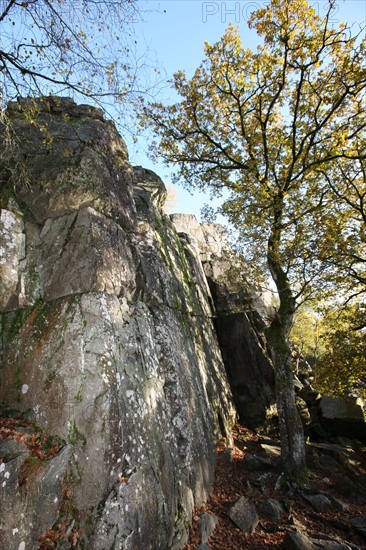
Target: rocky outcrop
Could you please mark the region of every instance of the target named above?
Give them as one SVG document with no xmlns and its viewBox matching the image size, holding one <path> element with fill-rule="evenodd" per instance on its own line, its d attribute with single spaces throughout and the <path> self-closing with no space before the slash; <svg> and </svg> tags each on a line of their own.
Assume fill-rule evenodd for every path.
<svg viewBox="0 0 366 550">
<path fill-rule="evenodd" d="M 305 434 L 314 441 L 333 441 L 335 437 L 345 438 L 350 440 L 354 439 L 366 443 L 365 404 L 363 400 L 351 395 L 332 396 L 322 395 L 311 386 L 315 379 L 313 371 L 307 363 L 304 361 L 301 367 L 294 379 L 296 394 L 296 400 L 299 412 L 303 423 Z"/>
<path fill-rule="evenodd" d="M 234 415 L 231 395 L 212 319 L 214 315 L 212 299 L 196 245 L 177 233 L 171 221 L 160 210 L 166 191 L 160 178 L 150 171 L 130 165 L 126 147 L 112 123 L 104 121 L 100 111 L 88 106 L 77 106 L 71 99 L 50 99 L 10 103 L 7 113 L 11 138 L 7 149 L 3 140 L 1 175 L 0 277 L 1 337 L 0 400 L 11 416 L 27 413 L 33 430 L 13 439 L 8 429 L 0 463 L 1 498 L 0 539 L 2 548 L 35 548 L 50 536 L 60 548 L 85 547 L 96 549 L 150 549 L 179 548 L 185 544 L 194 506 L 204 502 L 212 487 L 215 465 L 214 441 L 222 434 L 229 438 Z M 39 468 L 30 467 L 35 458 L 24 447 L 41 432 L 49 434 L 45 442 L 57 440 L 59 451 L 51 456 L 38 453 Z M 30 473 L 20 480 L 20 470 Z"/>
<path fill-rule="evenodd" d="M 366 427 L 364 402 L 359 398 L 348 396 L 341 396 L 337 397 L 323 396 L 319 402 L 320 416 L 320 422 L 323 428 L 332 435 L 339 435 L 347 438 L 359 440 L 366 444 Z"/>
<path fill-rule="evenodd" d="M 173 214 L 169 219 L 162 211 L 167 192 L 161 178 L 150 170 L 131 166 L 125 144 L 112 123 L 104 120 L 100 110 L 62 98 L 12 102 L 7 109 L 7 123 L 1 128 L 0 165 L 0 327 L 0 547 L 12 549 L 83 548 L 102 550 L 178 549 L 185 545 L 194 508 L 205 502 L 213 484 L 215 468 L 214 444 L 222 434 L 227 438 L 229 458 L 233 453 L 230 429 L 236 415 L 249 427 L 262 426 L 275 410 L 273 370 L 263 334 L 267 303 L 260 292 L 249 289 L 240 260 L 231 250 L 222 226 L 197 222 L 195 216 Z M 363 408 L 350 399 L 322 398 L 312 387 L 309 372 L 294 381 L 306 434 L 317 442 L 308 447 L 309 460 L 318 466 L 345 467 L 351 478 L 342 475 L 343 491 L 364 500 L 363 472 L 350 441 L 338 437 L 335 444 L 321 443 L 331 435 L 352 436 L 366 442 Z M 275 470 L 280 452 L 279 447 L 262 445 L 263 457 L 245 452 L 245 472 Z M 206 547 L 216 519 L 208 515 L 202 519 L 201 547 Z M 327 502 L 317 494 L 307 498 L 314 508 Z M 268 502 L 263 514 L 281 514 L 274 502 Z"/>
<path fill-rule="evenodd" d="M 215 316 L 215 326 L 223 358 L 239 417 L 249 427 L 257 427 L 265 424 L 275 401 L 273 367 L 268 355 L 263 334 L 264 324 L 259 312 L 265 313 L 267 306 L 263 294 L 256 292 L 247 284 L 239 257 L 232 252 L 223 227 L 217 224 L 199 223 L 193 215 L 173 214 L 171 218 L 175 227 L 180 235 L 187 235 L 190 240 L 198 249 L 213 301 Z"/>
</svg>

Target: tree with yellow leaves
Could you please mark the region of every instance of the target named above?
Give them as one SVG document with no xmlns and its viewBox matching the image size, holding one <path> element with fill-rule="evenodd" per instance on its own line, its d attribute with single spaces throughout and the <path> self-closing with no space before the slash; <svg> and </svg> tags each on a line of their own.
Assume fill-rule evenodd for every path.
<svg viewBox="0 0 366 550">
<path fill-rule="evenodd" d="M 348 303 L 353 298 L 364 296 L 366 292 L 366 140 L 357 136 L 353 149 L 359 152 L 359 159 L 340 159 L 327 169 L 322 169 L 319 174 L 319 178 L 323 178 L 328 187 L 332 208 L 318 212 L 319 230 L 313 241 L 319 257 L 328 268 L 328 278 L 342 289 Z"/>
<path fill-rule="evenodd" d="M 331 307 L 326 311 L 322 319 L 323 330 L 322 343 L 323 350 L 318 359 L 315 370 L 315 383 L 318 390 L 329 395 L 356 395 L 365 399 L 366 395 L 366 306 L 361 302 L 356 302 L 339 309 Z"/>
<path fill-rule="evenodd" d="M 213 45 L 206 44 L 204 60 L 190 80 L 182 71 L 175 74 L 173 85 L 183 100 L 170 106 L 154 103 L 145 110 L 145 123 L 153 128 L 158 139 L 154 145 L 154 154 L 178 167 L 177 176 L 193 187 L 207 188 L 214 192 L 224 188 L 230 192 L 221 209 L 235 226 L 243 242 L 257 257 L 265 259 L 277 288 L 279 305 L 268 325 L 266 332 L 275 368 L 277 401 L 281 437 L 283 470 L 287 478 L 301 484 L 306 478 L 305 446 L 301 423 L 296 409 L 288 338 L 297 304 L 311 294 L 324 269 L 309 245 L 321 222 L 315 213 L 331 207 L 328 182 L 319 175 L 321 170 L 328 172 L 337 160 L 342 159 L 352 162 L 361 155 L 354 146 L 355 138 L 365 132 L 365 94 L 366 84 L 365 43 L 343 23 L 337 29 L 331 25 L 332 0 L 324 17 L 318 16 L 306 0 L 272 0 L 268 5 L 255 11 L 249 21 L 249 27 L 255 29 L 262 41 L 257 50 L 244 49 L 237 29 L 230 26 L 220 41 Z"/>
</svg>

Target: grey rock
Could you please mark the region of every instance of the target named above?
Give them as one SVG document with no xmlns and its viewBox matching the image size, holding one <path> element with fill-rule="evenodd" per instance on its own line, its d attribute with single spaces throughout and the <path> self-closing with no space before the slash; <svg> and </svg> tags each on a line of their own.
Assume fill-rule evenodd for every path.
<svg viewBox="0 0 366 550">
<path fill-rule="evenodd" d="M 345 503 L 337 498 L 336 498 L 331 495 L 327 495 L 327 496 L 331 502 L 334 508 L 335 509 L 342 512 L 347 512 L 349 508 L 348 504 Z"/>
<path fill-rule="evenodd" d="M 284 539 L 283 546 L 284 550 L 314 550 L 314 546 L 310 540 L 303 534 L 300 531 L 296 530 L 294 531 L 290 531 L 286 534 Z"/>
<path fill-rule="evenodd" d="M 310 503 L 313 508 L 316 512 L 326 512 L 331 510 L 334 509 L 334 506 L 329 498 L 325 495 L 321 494 L 316 494 L 318 495 L 303 495 L 303 498 Z"/>
<path fill-rule="evenodd" d="M 28 459 L 29 455 L 25 453 L 10 461 L 0 465 L 2 481 L 2 490 L 0 494 L 0 500 L 2 513 L 0 519 L 0 540 L 3 548 L 16 548 L 21 547 L 22 543 L 27 547 L 31 547 L 46 530 L 54 524 L 57 519 L 62 498 L 62 493 L 65 474 L 71 455 L 71 446 L 66 446 L 53 458 L 46 462 L 39 462 L 37 467 L 37 459 L 33 457 Z M 19 486 L 18 474 L 21 467 L 25 465 L 27 458 L 30 462 L 29 466 L 30 478 L 25 489 Z"/>
<path fill-rule="evenodd" d="M 11 106 L 7 113 L 18 142 L 21 146 L 1 152 L 4 159 L 6 173 L 10 174 L 8 185 L 14 190 L 20 202 L 24 204 L 37 223 L 44 223 L 48 217 L 57 217 L 68 214 L 86 206 L 90 206 L 116 220 L 124 227 L 132 228 L 135 217 L 135 209 L 132 196 L 133 174 L 132 168 L 129 164 L 127 148 L 112 122 L 104 122 L 98 111 L 78 106 L 69 99 L 65 102 L 60 99 L 57 109 L 53 107 L 54 98 L 46 98 L 41 100 L 33 99 L 33 108 L 39 110 L 36 124 L 31 124 L 26 114 L 31 102 L 19 101 L 17 107 Z M 28 158 L 25 164 L 23 158 Z"/>
<path fill-rule="evenodd" d="M 280 458 L 281 454 L 281 448 L 277 445 L 263 443 L 262 442 L 260 446 L 263 451 L 264 451 L 267 458 L 271 460 L 277 460 Z"/>
<path fill-rule="evenodd" d="M 299 413 L 304 427 L 305 433 L 309 433 L 309 428 L 311 424 L 312 421 L 310 413 L 306 402 L 298 395 L 296 397 L 296 406 Z"/>
<path fill-rule="evenodd" d="M 359 517 L 354 517 L 350 518 L 350 521 L 355 530 L 359 533 L 364 536 L 366 536 L 366 516 L 357 516 Z"/>
<path fill-rule="evenodd" d="M 280 523 L 286 517 L 286 513 L 283 507 L 279 501 L 274 499 L 269 499 L 263 503 L 260 509 L 260 514 L 274 523 Z"/>
<path fill-rule="evenodd" d="M 151 204 L 160 209 L 163 207 L 167 197 L 167 191 L 163 182 L 159 176 L 152 171 L 139 166 L 133 166 L 134 186 L 134 199 L 139 212 L 151 210 Z"/>
<path fill-rule="evenodd" d="M 132 291 L 135 287 L 135 267 L 130 247 L 123 229 L 113 221 L 89 207 L 72 214 L 53 219 L 48 219 L 40 236 L 40 280 L 42 297 L 46 302 L 64 296 L 99 291 L 111 294 L 130 296 Z"/>
<path fill-rule="evenodd" d="M 295 390 L 297 393 L 304 388 L 304 386 L 300 380 L 295 376 L 294 379 L 294 384 Z"/>
<path fill-rule="evenodd" d="M 244 497 L 242 497 L 232 506 L 231 506 L 227 513 L 230 518 L 243 532 L 248 533 L 252 533 L 255 531 L 256 527 L 259 522 L 259 518 L 256 511 L 254 506 Z"/>
<path fill-rule="evenodd" d="M 24 454 L 28 455 L 29 453 L 25 443 L 14 440 L 0 440 L 0 456 L 3 460 L 4 464 Z"/>
<path fill-rule="evenodd" d="M 210 514 L 205 512 L 201 514 L 200 523 L 201 521 L 201 541 L 203 544 L 207 543 L 209 538 L 213 532 L 218 522 L 218 517 L 212 514 Z"/>
<path fill-rule="evenodd" d="M 358 500 L 366 501 L 366 488 L 361 484 L 351 480 L 348 476 L 344 475 L 337 480 L 336 487 L 338 492 L 343 496 L 349 498 L 351 497 Z"/>
<path fill-rule="evenodd" d="M 317 404 L 320 400 L 321 398 L 321 394 L 320 394 L 311 387 L 309 386 L 304 386 L 303 388 L 299 390 L 298 395 L 309 405 L 313 404 Z"/>
<path fill-rule="evenodd" d="M 6 348 L 4 370 L 6 381 L 2 388 L 2 397 L 18 396 L 12 377 L 14 361 L 18 365 L 22 384 L 30 388 L 22 397 L 22 407 L 35 410 L 35 422 L 75 445 L 75 464 L 69 464 L 79 482 L 73 487 L 77 508 L 96 512 L 108 493 L 98 525 L 95 548 L 108 544 L 114 528 L 122 536 L 134 528 L 130 520 L 136 516 L 142 535 L 131 535 L 135 545 L 142 545 L 144 540 L 159 540 L 163 547 L 172 541 L 176 528 L 185 532 L 193 510 L 193 486 L 195 502 L 204 502 L 213 483 L 215 457 L 213 445 L 215 428 L 219 432 L 220 427 L 211 407 L 220 401 L 219 385 L 220 376 L 224 396 L 225 380 L 217 369 L 218 351 L 211 348 L 211 374 L 205 376 L 205 386 L 199 373 L 205 371 L 209 363 L 197 359 L 195 346 L 209 337 L 209 327 L 199 320 L 195 328 L 199 341 L 195 344 L 189 328 L 182 324 L 171 309 L 161 306 L 151 313 L 143 303 L 128 306 L 126 300 L 102 293 L 87 293 L 71 301 L 67 298 L 52 302 L 24 316 L 22 331 L 28 336 L 24 341 L 18 336 L 17 347 Z M 130 478 L 120 502 L 110 490 L 112 483 L 121 476 Z M 113 512 L 118 521 L 113 529 L 108 526 Z M 182 508 L 176 521 L 174 517 L 178 504 Z M 181 480 L 182 487 L 175 485 L 176 475 Z M 223 420 L 227 413 L 217 410 Z M 124 513 L 116 513 L 122 507 Z"/>
<path fill-rule="evenodd" d="M 227 239 L 224 228 L 218 224 L 201 224 L 198 220 L 196 216 L 187 214 L 172 214 L 170 218 L 177 232 L 177 233 L 189 235 L 200 252 L 201 260 L 206 261 L 212 257 L 222 257 L 222 252 L 229 248 Z"/>
<path fill-rule="evenodd" d="M 0 400 L 12 408 L 31 411 L 31 420 L 47 432 L 68 442 L 60 454 L 40 467 L 33 485 L 34 497 L 22 500 L 17 475 L 29 455 L 22 445 L 6 445 L 8 463 L 2 464 L 5 486 L 1 494 L 2 526 L 0 547 L 36 547 L 38 537 L 46 533 L 62 514 L 69 534 L 74 527 L 82 529 L 82 545 L 97 550 L 118 546 L 125 549 L 183 548 L 195 506 L 204 504 L 213 486 L 216 459 L 215 442 L 224 434 L 229 440 L 235 412 L 213 320 L 215 312 L 213 300 L 196 243 L 179 237 L 170 219 L 160 211 L 165 195 L 164 184 L 155 173 L 129 165 L 126 146 L 112 124 L 104 121 L 100 111 L 63 99 L 46 98 L 35 103 L 39 113 L 36 125 L 28 123 L 25 110 L 33 101 L 20 101 L 9 106 L 8 114 L 19 142 L 19 149 L 9 152 L 1 169 L 5 181 L 4 206 L 0 238 L 6 261 L 0 262 L 2 325 Z M 15 176 L 23 158 L 30 159 L 17 180 Z M 70 496 L 69 506 L 63 507 L 63 487 Z M 11 188 L 13 200 L 6 195 Z"/>
<path fill-rule="evenodd" d="M 325 538 L 310 538 L 310 540 L 313 545 L 314 549 L 335 550 L 358 550 L 360 549 L 356 546 L 347 542 Z"/>
<path fill-rule="evenodd" d="M 274 389 L 273 368 L 271 363 L 248 314 L 244 312 L 234 313 L 226 313 L 219 310 L 217 299 L 217 292 L 220 285 L 209 280 L 214 301 L 218 310 L 215 324 L 226 368 L 232 383 L 232 390 L 239 417 L 248 426 L 254 428 L 265 424 L 267 420 L 267 411 L 274 402 Z"/>
<path fill-rule="evenodd" d="M 258 456 L 250 453 L 246 453 L 244 457 L 244 461 L 245 467 L 252 471 L 255 470 L 267 471 L 276 467 L 275 462 L 269 458 Z"/>
<path fill-rule="evenodd" d="M 3 311 L 9 310 L 16 302 L 16 298 L 19 275 L 20 265 L 25 257 L 25 245 L 24 224 L 21 216 L 15 214 L 9 210 L 1 209 L 0 214 L 0 275 L 2 284 L 0 288 L 0 310 Z"/>
<path fill-rule="evenodd" d="M 324 396 L 320 402 L 320 407 L 323 417 L 329 419 L 335 419 L 335 418 L 351 420 L 364 420 L 364 412 L 361 403 L 355 398 L 345 396 L 339 397 L 334 397 Z"/>
<path fill-rule="evenodd" d="M 329 433 L 334 436 L 341 436 L 360 440 L 362 443 L 366 443 L 366 433 L 365 410 L 361 400 L 349 396 L 345 396 L 334 398 L 326 396 L 320 400 L 320 406 L 321 416 L 320 421 L 323 428 Z"/>
<path fill-rule="evenodd" d="M 243 280 L 244 263 L 231 251 L 224 228 L 220 224 L 199 223 L 196 217 L 191 215 L 173 214 L 170 218 L 178 232 L 189 236 L 193 245 L 198 249 L 215 307 L 216 316 L 215 325 L 226 369 L 228 373 L 239 418 L 243 420 L 247 426 L 255 428 L 264 424 L 267 420 L 267 411 L 274 403 L 274 378 L 273 367 L 267 353 L 265 345 L 258 333 L 265 326 L 258 311 L 266 313 L 265 299 L 259 292 L 249 291 Z"/>
<path fill-rule="evenodd" d="M 22 502 L 22 496 L 18 481 L 18 473 L 20 469 L 24 464 L 28 457 L 28 453 L 21 453 L 7 461 L 0 464 L 0 482 L 1 486 L 0 497 L 0 507 L 1 511 L 0 518 L 0 540 L 2 548 L 18 548 L 21 542 L 29 543 L 32 539 L 31 527 L 28 522 L 31 514 L 32 506 L 29 507 Z M 24 518 L 23 522 L 20 518 Z"/>
<path fill-rule="evenodd" d="M 66 445 L 57 455 L 48 462 L 37 486 L 37 496 L 32 506 L 33 524 L 36 528 L 38 532 L 34 532 L 34 537 L 40 535 L 53 525 L 58 518 L 64 483 L 64 480 L 72 453 L 71 445 Z"/>
<path fill-rule="evenodd" d="M 40 295 L 39 290 L 36 256 L 36 250 L 39 240 L 39 230 L 35 225 L 25 220 L 14 201 L 9 201 L 9 209 L 2 208 L 0 214 L 0 278 L 1 282 L 0 291 L 0 311 L 10 311 L 33 304 Z"/>
<path fill-rule="evenodd" d="M 296 530 L 287 533 L 284 540 L 283 548 L 286 550 L 314 550 L 318 549 L 329 550 L 360 550 L 355 545 L 345 542 L 331 539 L 327 537 L 321 538 L 317 538 L 307 537 L 302 533 L 300 531 Z"/>
</svg>

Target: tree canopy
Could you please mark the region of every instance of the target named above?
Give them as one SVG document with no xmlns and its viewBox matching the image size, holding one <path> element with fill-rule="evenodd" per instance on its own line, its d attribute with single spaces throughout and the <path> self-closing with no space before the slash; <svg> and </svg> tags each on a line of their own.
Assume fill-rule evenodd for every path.
<svg viewBox="0 0 366 550">
<path fill-rule="evenodd" d="M 142 84 L 140 78 L 146 62 L 142 54 L 138 57 L 136 51 L 136 43 L 133 33 L 133 23 L 139 15 L 139 8 L 137 0 L 84 0 L 75 2 L 62 0 L 1 0 L 0 5 L 0 97 L 3 103 L 19 96 L 35 96 L 60 94 L 64 93 L 96 102 L 104 108 L 112 105 L 117 109 L 138 97 L 141 85 L 149 86 L 146 80 Z"/>
<path fill-rule="evenodd" d="M 365 133 L 366 41 L 342 23 L 336 29 L 331 23 L 332 1 L 325 17 L 319 17 L 306 0 L 272 0 L 269 5 L 254 12 L 249 21 L 249 27 L 255 29 L 262 41 L 256 51 L 243 48 L 238 29 L 230 26 L 220 41 L 213 45 L 206 43 L 204 60 L 190 80 L 181 70 L 174 77 L 173 85 L 182 100 L 174 105 L 151 103 L 145 112 L 145 122 L 152 127 L 157 138 L 152 153 L 175 165 L 177 177 L 184 180 L 188 186 L 210 189 L 214 192 L 225 189 L 230 192 L 221 209 L 238 231 L 241 239 L 257 258 L 265 258 L 279 296 L 279 307 L 268 326 L 267 335 L 274 362 L 284 470 L 288 476 L 299 480 L 305 471 L 305 454 L 300 424 L 295 405 L 288 338 L 297 304 L 309 296 L 324 277 L 324 270 L 334 268 L 334 262 L 324 263 L 326 246 L 319 256 L 313 246 L 334 200 L 334 191 L 330 188 L 328 179 L 333 171 L 365 158 L 365 150 L 360 148 Z"/>
<path fill-rule="evenodd" d="M 307 373 L 310 365 L 314 379 L 314 387 L 323 394 L 335 396 L 350 395 L 361 397 L 365 400 L 366 394 L 366 310 L 364 302 L 359 299 L 347 304 L 325 303 L 318 303 L 313 310 L 313 302 L 297 310 L 293 326 L 290 335 L 290 339 L 293 350 L 296 373 L 301 372 L 303 367 Z"/>
<path fill-rule="evenodd" d="M 354 304 L 349 304 L 341 309 L 329 308 L 322 320 L 323 328 L 322 345 L 323 351 L 316 364 L 316 385 L 319 390 L 329 395 L 355 395 L 366 398 L 366 334 L 363 329 L 366 323 L 365 306 L 362 302 Z"/>
<path fill-rule="evenodd" d="M 366 161 L 365 157 L 366 147 L 365 140 L 356 139 L 356 149 L 359 153 L 359 158 L 350 160 L 342 158 L 327 169 L 322 169 L 319 177 L 324 179 L 329 190 L 330 207 L 318 213 L 318 219 L 319 229 L 313 240 L 313 244 L 327 269 L 328 278 L 335 283 L 347 301 L 358 296 L 364 295 L 366 291 Z"/>
</svg>

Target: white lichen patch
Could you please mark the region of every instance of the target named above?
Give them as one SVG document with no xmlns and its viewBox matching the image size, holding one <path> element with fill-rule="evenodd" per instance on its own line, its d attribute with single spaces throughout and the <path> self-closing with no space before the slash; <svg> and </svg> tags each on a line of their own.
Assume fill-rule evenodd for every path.
<svg viewBox="0 0 366 550">
<path fill-rule="evenodd" d="M 4 308 L 11 297 L 19 295 L 18 282 L 21 268 L 24 269 L 25 248 L 25 242 L 24 225 L 22 219 L 14 215 L 12 212 L 2 209 L 0 212 L 0 276 L 1 280 L 0 301 L 0 309 Z"/>
</svg>

